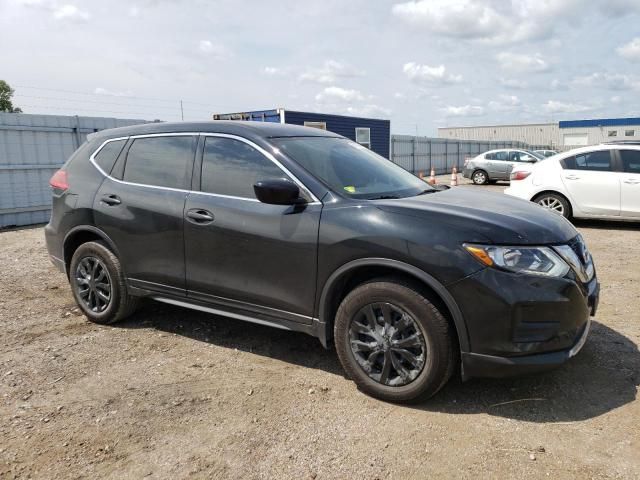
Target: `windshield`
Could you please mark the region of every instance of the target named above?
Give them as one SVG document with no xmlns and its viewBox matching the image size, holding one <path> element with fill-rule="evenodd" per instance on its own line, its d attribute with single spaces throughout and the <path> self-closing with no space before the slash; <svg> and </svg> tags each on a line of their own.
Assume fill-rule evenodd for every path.
<svg viewBox="0 0 640 480">
<path fill-rule="evenodd" d="M 539 160 L 541 160 L 545 159 L 545 157 L 542 153 L 535 151 L 526 151 L 526 153 Z"/>
<path fill-rule="evenodd" d="M 436 191 L 433 187 L 397 165 L 371 151 L 367 148 L 347 139 L 331 137 L 284 137 L 272 139 L 272 143 L 333 190 L 348 197 L 365 199 L 398 198 L 414 196 L 422 193 Z"/>
</svg>

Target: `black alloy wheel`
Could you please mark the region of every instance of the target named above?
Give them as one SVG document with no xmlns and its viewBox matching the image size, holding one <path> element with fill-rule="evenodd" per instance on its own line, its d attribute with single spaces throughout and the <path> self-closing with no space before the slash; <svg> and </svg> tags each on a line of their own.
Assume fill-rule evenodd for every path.
<svg viewBox="0 0 640 480">
<path fill-rule="evenodd" d="M 419 327 L 415 320 L 406 312 L 396 305 L 386 302 L 366 305 L 352 319 L 349 329 L 351 351 L 359 365 L 371 379 L 384 385 L 395 386 L 407 385 L 417 378 L 424 366 L 427 353 L 427 345 Z"/>
</svg>

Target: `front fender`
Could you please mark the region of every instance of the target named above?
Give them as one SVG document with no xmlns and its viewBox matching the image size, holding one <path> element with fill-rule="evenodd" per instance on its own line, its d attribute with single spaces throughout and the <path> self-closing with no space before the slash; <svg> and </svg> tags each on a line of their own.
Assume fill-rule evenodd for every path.
<svg viewBox="0 0 640 480">
<path fill-rule="evenodd" d="M 326 348 L 329 339 L 332 338 L 333 318 L 329 318 L 331 309 L 331 304 L 334 287 L 340 284 L 341 280 L 350 273 L 361 267 L 368 267 L 375 266 L 393 269 L 410 275 L 418 280 L 435 292 L 448 309 L 456 330 L 461 351 L 469 352 L 469 339 L 467 329 L 461 311 L 456 302 L 449 292 L 437 279 L 415 266 L 396 260 L 384 258 L 363 258 L 348 262 L 337 269 L 330 275 L 322 288 L 319 303 L 317 333 L 322 343 Z"/>
</svg>

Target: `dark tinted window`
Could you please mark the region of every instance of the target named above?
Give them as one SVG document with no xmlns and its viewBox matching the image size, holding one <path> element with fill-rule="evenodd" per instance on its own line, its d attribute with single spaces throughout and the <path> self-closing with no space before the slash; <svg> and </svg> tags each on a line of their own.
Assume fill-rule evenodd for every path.
<svg viewBox="0 0 640 480">
<path fill-rule="evenodd" d="M 210 193 L 255 199 L 253 185 L 258 181 L 279 178 L 288 178 L 280 168 L 253 147 L 239 140 L 225 138 L 207 137 L 205 144 L 201 176 L 201 191 Z"/>
<path fill-rule="evenodd" d="M 504 161 L 508 160 L 508 152 L 506 151 L 500 151 L 496 152 L 493 152 L 485 154 L 485 159 L 492 160 L 497 160 Z"/>
<path fill-rule="evenodd" d="M 635 173 L 640 174 L 640 150 L 620 150 L 620 156 L 622 160 L 623 166 L 623 170 L 628 173 Z"/>
<path fill-rule="evenodd" d="M 134 140 L 128 151 L 123 179 L 128 182 L 167 187 L 184 189 L 188 187 L 190 180 L 186 176 L 194 157 L 195 137 L 187 136 L 168 136 L 162 137 L 141 138 Z"/>
<path fill-rule="evenodd" d="M 111 171 L 119 155 L 127 140 L 123 139 L 109 142 L 104 145 L 95 156 L 94 159 L 96 162 L 105 173 L 110 174 Z"/>
<path fill-rule="evenodd" d="M 563 160 L 562 164 L 565 169 L 580 170 L 605 171 L 611 171 L 611 158 L 609 150 L 605 151 L 598 151 L 581 154 Z"/>
</svg>

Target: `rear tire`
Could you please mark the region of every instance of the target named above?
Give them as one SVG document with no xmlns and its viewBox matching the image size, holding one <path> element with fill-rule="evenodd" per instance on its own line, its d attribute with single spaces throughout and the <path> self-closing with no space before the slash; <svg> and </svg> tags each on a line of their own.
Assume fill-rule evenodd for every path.
<svg viewBox="0 0 640 480">
<path fill-rule="evenodd" d="M 562 196 L 558 194 L 552 193 L 543 193 L 535 198 L 533 201 L 539 205 L 544 207 L 554 212 L 563 216 L 568 219 L 572 218 L 572 213 L 571 206 L 567 200 Z"/>
<path fill-rule="evenodd" d="M 442 388 L 452 375 L 456 364 L 454 335 L 450 325 L 438 308 L 420 293 L 409 283 L 391 278 L 385 278 L 372 281 L 357 287 L 346 296 L 337 310 L 334 328 L 334 337 L 338 356 L 347 374 L 363 392 L 382 400 L 401 403 L 418 402 L 434 395 Z"/>
<path fill-rule="evenodd" d="M 473 183 L 477 185 L 483 185 L 488 183 L 489 181 L 489 177 L 487 173 L 483 170 L 477 170 L 472 173 L 471 178 Z"/>
<path fill-rule="evenodd" d="M 111 324 L 124 319 L 135 311 L 139 299 L 128 294 L 125 277 L 118 259 L 112 251 L 102 242 L 95 241 L 81 244 L 74 253 L 70 264 L 69 277 L 71 287 L 76 303 L 90 321 L 100 324 Z"/>
</svg>

